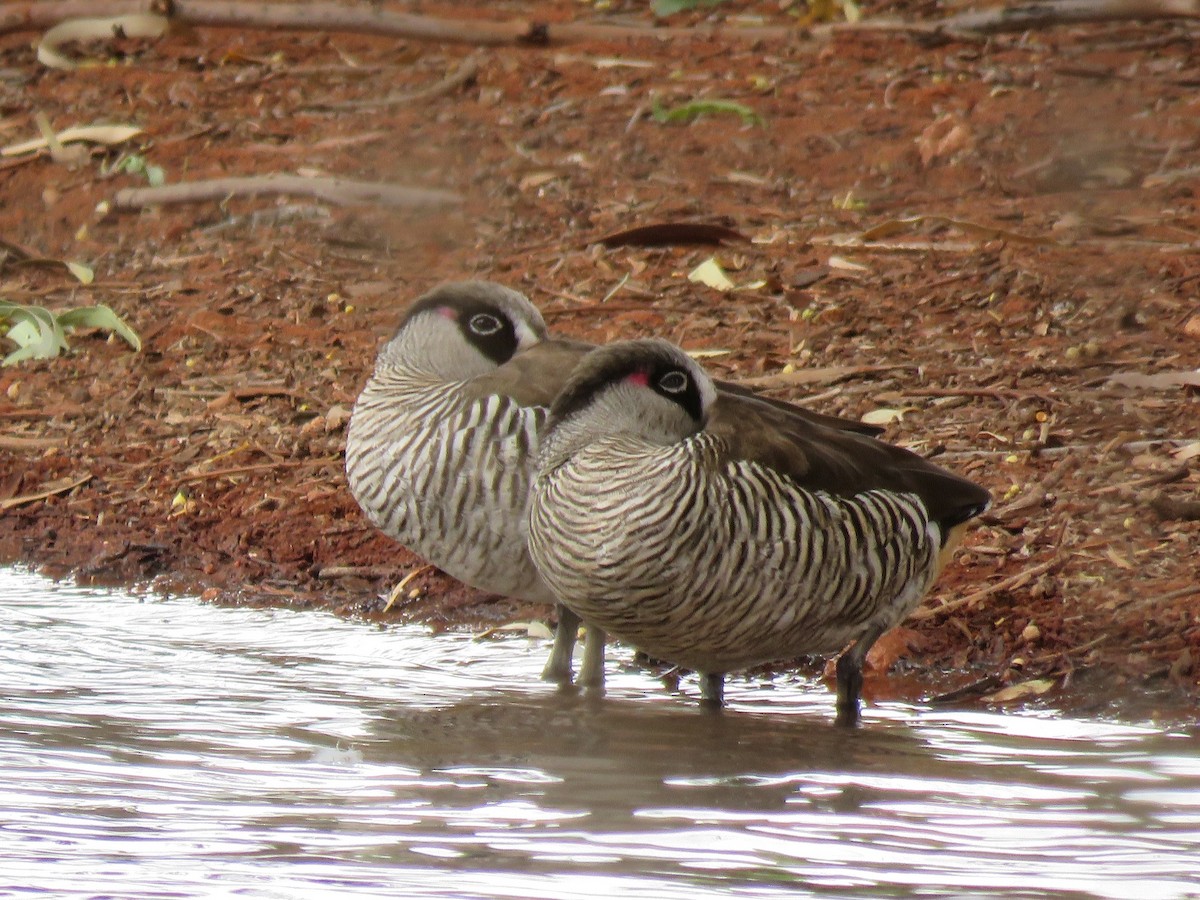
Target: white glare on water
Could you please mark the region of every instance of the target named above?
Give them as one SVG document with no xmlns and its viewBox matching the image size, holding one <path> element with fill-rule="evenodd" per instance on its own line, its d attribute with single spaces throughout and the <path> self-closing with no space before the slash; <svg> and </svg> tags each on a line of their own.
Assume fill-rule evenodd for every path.
<svg viewBox="0 0 1200 900">
<path fill-rule="evenodd" d="M 58 585 L 21 571 L 0 572 L 0 895 L 151 897 L 683 898 L 832 896 L 1187 897 L 1200 895 L 1200 748 L 1193 737 L 1146 724 L 1094 721 L 1048 714 L 998 714 L 887 703 L 867 705 L 862 728 L 851 732 L 831 725 L 832 698 L 823 685 L 734 679 L 727 713 L 708 715 L 614 653 L 605 699 L 560 694 L 537 679 L 547 646 L 526 638 L 478 641 L 460 633 L 432 637 L 417 627 L 383 629 L 314 613 L 214 608 L 189 599 L 164 600 Z"/>
</svg>

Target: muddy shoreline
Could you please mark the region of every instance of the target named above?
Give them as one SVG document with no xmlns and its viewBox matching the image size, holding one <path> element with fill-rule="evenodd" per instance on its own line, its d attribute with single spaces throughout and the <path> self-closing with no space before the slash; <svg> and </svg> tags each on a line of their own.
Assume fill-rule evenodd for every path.
<svg viewBox="0 0 1200 900">
<path fill-rule="evenodd" d="M 998 499 L 918 614 L 891 638 L 869 690 L 922 698 L 966 686 L 966 700 L 1008 690 L 1010 703 L 1089 702 L 1080 684 L 1174 702 L 1200 697 L 1200 523 L 1189 513 L 1200 496 L 1200 392 L 1189 376 L 1200 364 L 1198 184 L 1194 172 L 1197 61 L 1180 25 L 1087 26 L 928 49 L 899 35 L 860 35 L 752 46 L 706 37 L 688 44 L 619 43 L 477 50 L 475 75 L 447 93 L 417 94 L 460 68 L 473 48 L 335 35 L 197 30 L 151 42 L 122 39 L 88 48 L 111 64 L 70 72 L 40 67 L 26 34 L 0 36 L 1 144 L 35 136 L 38 110 L 57 128 L 99 121 L 136 123 L 144 134 L 67 166 L 44 154 L 0 163 L 0 299 L 56 309 L 107 303 L 142 335 L 141 353 L 96 331 L 73 334 L 69 356 L 0 368 L 0 559 L 90 583 L 146 585 L 225 603 L 277 604 L 444 630 L 549 620 L 551 610 L 463 589 L 372 530 L 348 495 L 341 466 L 346 418 L 381 342 L 408 301 L 442 280 L 486 276 L 527 292 L 559 333 L 594 341 L 656 333 L 701 352 L 713 373 L 837 415 L 872 416 L 898 441 L 987 486 Z M 169 181 L 298 171 L 456 191 L 465 199 L 454 209 L 403 211 L 298 198 L 250 198 L 113 212 L 115 191 L 146 184 L 131 155 L 162 168 Z M 678 228 L 664 245 L 601 240 L 633 227 L 660 223 L 716 224 L 739 233 L 717 247 L 688 243 Z M 651 107 L 700 98 L 730 99 L 756 111 L 761 123 L 712 113 L 689 123 L 656 122 Z M 713 257 L 735 287 L 721 291 L 687 277 Z M 86 262 L 96 279 L 83 285 L 55 260 Z M 787 21 L 777 4 L 744 4 L 757 14 Z M 383 613 L 389 588 L 410 575 L 402 595 Z M 566 18 L 577 3 L 538 4 Z M 617 10 L 645 18 L 644 3 Z"/>
</svg>

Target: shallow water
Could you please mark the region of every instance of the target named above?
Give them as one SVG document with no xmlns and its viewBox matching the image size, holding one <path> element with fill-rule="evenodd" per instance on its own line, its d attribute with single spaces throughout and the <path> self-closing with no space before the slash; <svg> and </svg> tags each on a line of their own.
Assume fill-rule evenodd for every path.
<svg viewBox="0 0 1200 900">
<path fill-rule="evenodd" d="M 797 681 L 731 682 L 726 713 L 709 716 L 615 655 L 607 698 L 561 696 L 537 678 L 547 647 L 524 637 L 480 642 L 454 633 L 433 638 L 419 628 L 379 628 L 313 613 L 217 608 L 186 599 L 163 600 L 56 585 L 27 573 L 0 570 L 0 896 L 171 898 L 197 897 L 658 898 L 825 896 L 1200 897 L 1200 740 L 1155 726 L 1034 714 L 957 713 L 896 703 L 869 704 L 857 732 L 831 725 L 832 698 L 824 688 Z"/>
</svg>

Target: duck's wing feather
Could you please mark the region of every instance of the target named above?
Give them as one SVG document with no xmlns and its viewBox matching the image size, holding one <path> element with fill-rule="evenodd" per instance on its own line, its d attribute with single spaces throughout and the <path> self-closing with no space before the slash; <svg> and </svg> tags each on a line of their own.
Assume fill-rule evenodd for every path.
<svg viewBox="0 0 1200 900">
<path fill-rule="evenodd" d="M 788 414 L 796 415 L 813 423 L 840 430 L 873 436 L 883 433 L 883 428 L 856 420 L 817 412 L 790 402 L 761 395 L 749 388 L 730 382 L 714 380 L 720 392 L 737 398 L 755 400 Z"/>
<path fill-rule="evenodd" d="M 511 398 L 522 406 L 550 406 L 572 371 L 595 345 L 585 342 L 566 339 L 550 339 L 534 345 L 491 372 L 473 379 L 465 388 L 472 397 L 481 398 L 496 394 Z M 814 424 L 838 430 L 868 435 L 881 434 L 881 428 L 854 420 L 818 412 L 784 401 L 758 395 L 751 389 L 729 382 L 719 380 L 716 384 L 720 393 L 729 397 L 756 402 L 777 411 L 785 421 L 795 417 Z"/>
<path fill-rule="evenodd" d="M 505 396 L 515 401 L 522 407 L 549 407 L 580 360 L 594 347 L 584 342 L 554 339 L 541 342 L 520 353 L 493 371 L 473 379 L 465 387 L 467 394 L 478 399 L 493 395 Z"/>
<path fill-rule="evenodd" d="M 872 489 L 915 494 L 926 508 L 931 519 L 948 528 L 983 512 L 990 500 L 990 493 L 975 483 L 954 474 L 905 449 L 856 432 L 821 424 L 807 416 L 798 416 L 752 398 L 724 394 L 714 404 L 706 430 L 722 438 L 729 460 L 742 460 L 768 467 L 806 489 L 849 497 Z"/>
</svg>

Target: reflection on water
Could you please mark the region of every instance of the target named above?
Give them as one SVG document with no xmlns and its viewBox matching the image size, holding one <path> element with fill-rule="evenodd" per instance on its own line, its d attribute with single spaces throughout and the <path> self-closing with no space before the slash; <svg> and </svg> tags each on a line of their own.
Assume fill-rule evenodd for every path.
<svg viewBox="0 0 1200 900">
<path fill-rule="evenodd" d="M 864 728 L 851 732 L 831 726 L 829 693 L 798 683 L 730 685 L 731 711 L 709 716 L 638 672 L 614 672 L 606 699 L 562 695 L 537 680 L 546 647 L 523 639 L 479 643 L 463 635 L 426 636 L 420 629 L 381 629 L 310 613 L 213 608 L 188 600 L 163 601 L 56 586 L 28 574 L 0 570 L 0 895 L 47 894 L 65 897 L 493 897 L 502 898 L 860 896 L 1188 897 L 1200 895 L 1200 747 L 1192 735 L 1152 727 L 1026 715 L 949 712 L 885 703 L 867 707 Z"/>
</svg>

